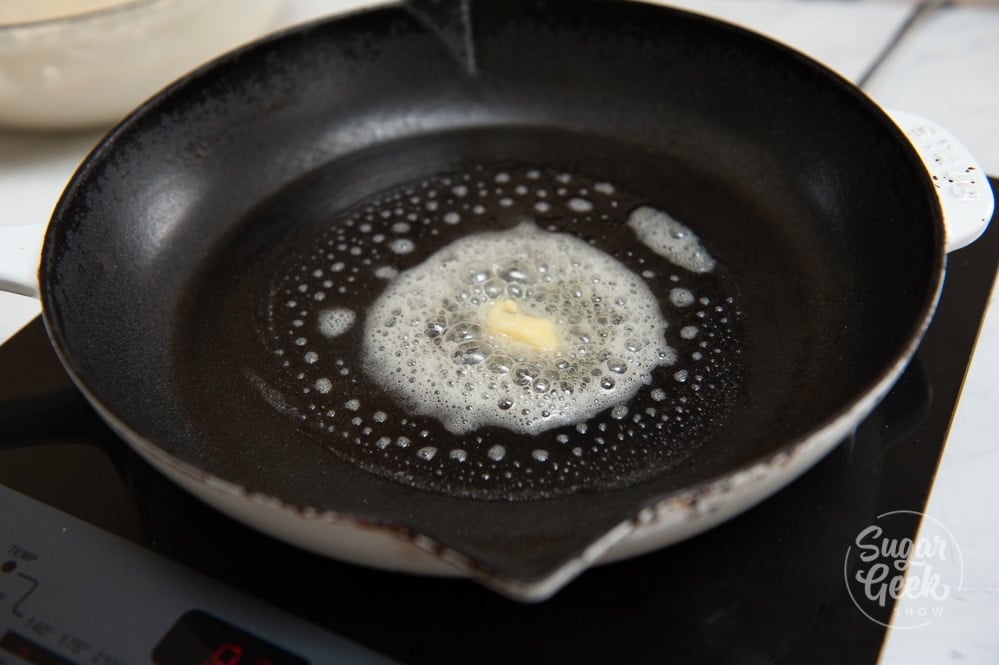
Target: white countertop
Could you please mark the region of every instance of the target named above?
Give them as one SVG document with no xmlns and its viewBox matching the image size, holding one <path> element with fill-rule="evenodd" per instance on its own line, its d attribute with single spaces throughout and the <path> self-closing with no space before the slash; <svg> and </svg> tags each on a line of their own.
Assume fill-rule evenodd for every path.
<svg viewBox="0 0 999 665">
<path fill-rule="evenodd" d="M 955 416 L 926 513 L 947 526 L 964 557 L 963 587 L 948 600 L 943 614 L 918 630 L 892 630 L 881 658 L 883 664 L 960 662 L 964 664 L 999 663 L 999 519 L 999 451 L 991 417 L 999 402 L 999 315 L 992 306 L 987 316 Z M 954 4 L 929 11 L 909 29 L 863 88 L 882 106 L 913 112 L 944 125 L 962 140 L 989 173 L 999 175 L 999 4 Z M 736 22 L 796 47 L 855 82 L 868 70 L 916 8 L 916 2 L 883 0 L 681 0 L 670 3 Z M 62 134 L 0 132 L 0 225 L 45 221 L 73 170 L 102 132 Z M 368 5 L 369 0 L 289 0 L 275 28 L 349 7 Z M 39 312 L 35 300 L 0 292 L 0 340 L 7 339 Z"/>
</svg>

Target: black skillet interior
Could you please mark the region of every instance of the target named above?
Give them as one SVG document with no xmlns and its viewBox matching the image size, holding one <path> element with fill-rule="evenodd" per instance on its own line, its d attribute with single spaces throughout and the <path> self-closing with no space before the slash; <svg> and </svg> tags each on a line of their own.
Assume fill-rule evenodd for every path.
<svg viewBox="0 0 999 665">
<path fill-rule="evenodd" d="M 430 29 L 403 8 L 387 8 L 305 27 L 223 59 L 152 100 L 109 135 L 77 174 L 56 210 L 43 258 L 43 301 L 49 331 L 70 368 L 91 394 L 133 432 L 205 471 L 292 504 L 340 511 L 422 533 L 471 556 L 485 569 L 514 579 L 537 580 L 643 504 L 771 456 L 839 414 L 873 386 L 906 349 L 935 294 L 942 258 L 937 206 L 918 162 L 890 124 L 854 88 L 800 56 L 757 36 L 685 13 L 637 4 L 540 2 L 476 35 L 474 72 Z M 721 265 L 710 279 L 657 263 L 648 281 L 659 297 L 672 282 L 688 286 L 694 294 L 733 297 L 726 335 L 732 354 L 690 440 L 660 442 L 682 452 L 644 475 L 593 472 L 601 480 L 533 494 L 500 489 L 478 498 L 416 482 L 406 469 L 360 463 L 312 427 L 295 422 L 307 403 L 272 409 L 249 377 L 272 371 L 274 350 L 262 321 L 283 265 L 378 194 L 431 180 L 443 173 L 518 174 L 536 168 L 552 179 L 565 172 L 591 183 L 613 182 L 622 202 L 641 202 L 668 212 L 696 231 Z M 599 228 L 587 239 L 638 271 L 642 253 L 620 215 L 590 220 Z M 477 229 L 510 228 L 515 222 L 493 194 Z M 417 451 L 420 435 L 447 437 L 432 417 L 409 421 Z M 355 304 L 376 300 L 386 280 L 370 280 L 354 294 Z M 472 433 L 465 447 L 481 453 L 505 434 Z M 669 370 L 655 374 L 652 389 L 684 390 Z M 434 236 L 419 236 L 409 266 L 432 251 Z M 507 450 L 534 450 L 535 441 L 507 437 Z M 572 223 L 543 215 L 539 221 L 572 232 Z M 357 386 L 335 383 L 331 395 L 345 397 Z M 364 397 L 392 407 L 386 396 L 363 392 Z"/>
</svg>

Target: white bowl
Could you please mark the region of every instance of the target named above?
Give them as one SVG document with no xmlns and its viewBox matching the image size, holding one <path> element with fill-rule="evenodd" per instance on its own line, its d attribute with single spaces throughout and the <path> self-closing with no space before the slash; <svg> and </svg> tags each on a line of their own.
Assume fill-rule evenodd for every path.
<svg viewBox="0 0 999 665">
<path fill-rule="evenodd" d="M 66 0 L 3 0 L 0 10 L 0 126 L 43 129 L 93 127 L 112 124 L 160 88 L 201 63 L 261 34 L 271 25 L 283 0 Z"/>
</svg>

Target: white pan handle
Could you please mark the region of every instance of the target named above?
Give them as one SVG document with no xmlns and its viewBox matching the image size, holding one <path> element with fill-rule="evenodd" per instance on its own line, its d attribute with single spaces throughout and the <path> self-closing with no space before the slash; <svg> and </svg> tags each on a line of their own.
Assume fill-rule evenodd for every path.
<svg viewBox="0 0 999 665">
<path fill-rule="evenodd" d="M 32 224 L 30 225 L 0 225 L 0 291 L 4 291 L 38 298 L 39 291 L 37 278 L 46 224 Z"/>
<path fill-rule="evenodd" d="M 967 149 L 946 129 L 921 117 L 905 112 L 888 110 L 888 114 L 905 134 L 921 158 L 936 188 L 942 209 L 946 233 L 946 250 L 950 252 L 968 245 L 979 237 L 986 229 L 994 211 L 994 197 L 987 175 Z"/>
</svg>

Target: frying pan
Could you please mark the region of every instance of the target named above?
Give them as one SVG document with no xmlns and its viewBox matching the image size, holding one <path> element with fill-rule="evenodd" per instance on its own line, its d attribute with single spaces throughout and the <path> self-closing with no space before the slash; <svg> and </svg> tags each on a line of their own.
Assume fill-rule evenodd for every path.
<svg viewBox="0 0 999 665">
<path fill-rule="evenodd" d="M 704 17 L 636 2 L 411 2 L 302 26 L 229 54 L 177 82 L 135 111 L 101 141 L 70 181 L 45 232 L 38 282 L 47 331 L 68 372 L 104 420 L 159 470 L 208 503 L 269 534 L 318 552 L 367 565 L 430 574 L 466 574 L 515 599 L 544 600 L 589 565 L 635 554 L 686 538 L 750 507 L 788 483 L 846 437 L 899 377 L 931 318 L 944 275 L 946 250 L 977 238 L 993 206 L 989 185 L 951 134 L 917 118 L 898 116 L 911 138 L 856 88 L 804 56 L 756 35 Z M 548 234 L 569 235 L 646 285 L 667 323 L 663 336 L 676 356 L 641 375 L 631 396 L 591 414 L 525 436 L 493 423 L 449 428 L 435 409 L 411 410 L 420 397 L 386 389 L 362 353 L 377 304 L 404 278 L 471 233 L 508 233 L 527 221 L 538 230 L 508 261 L 532 260 L 530 243 Z M 670 262 L 626 223 L 636 209 L 664 211 L 683 224 L 674 235 L 694 234 L 717 265 L 704 272 Z"/>
</svg>

